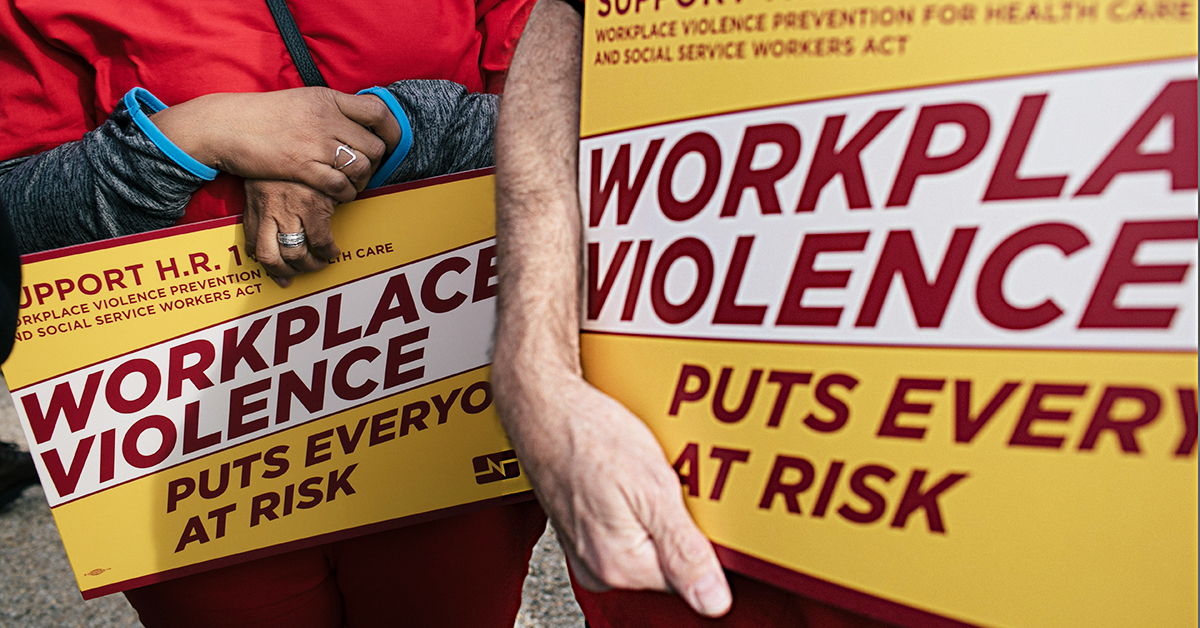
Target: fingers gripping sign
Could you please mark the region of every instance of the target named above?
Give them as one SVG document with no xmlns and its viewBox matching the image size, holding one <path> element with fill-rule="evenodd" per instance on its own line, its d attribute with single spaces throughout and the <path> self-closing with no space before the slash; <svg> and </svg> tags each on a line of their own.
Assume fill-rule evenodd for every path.
<svg viewBox="0 0 1200 628">
<path fill-rule="evenodd" d="M 614 400 L 581 380 L 575 380 L 560 398 L 574 434 L 566 440 L 580 445 L 566 455 L 560 450 L 534 464 L 543 469 L 538 493 L 559 531 L 559 537 L 579 583 L 589 590 L 600 591 L 611 588 L 670 591 L 680 594 L 693 609 L 706 616 L 723 616 L 733 603 L 723 571 L 707 538 L 695 525 L 684 504 L 679 480 L 652 434 L 639 419 Z"/>
<path fill-rule="evenodd" d="M 340 252 L 333 239 L 331 220 L 335 205 L 333 199 L 302 184 L 286 181 L 247 180 L 245 186 L 247 200 L 243 220 L 248 254 L 259 262 L 281 288 L 290 285 L 291 278 L 299 273 L 319 270 L 328 265 L 328 260 L 337 256 Z"/>
</svg>

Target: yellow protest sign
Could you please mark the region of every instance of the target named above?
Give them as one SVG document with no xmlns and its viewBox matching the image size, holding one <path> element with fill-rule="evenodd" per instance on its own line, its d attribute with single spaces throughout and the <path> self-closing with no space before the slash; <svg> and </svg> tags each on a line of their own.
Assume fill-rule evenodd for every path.
<svg viewBox="0 0 1200 628">
<path fill-rule="evenodd" d="M 81 590 L 91 597 L 299 546 L 355 535 L 527 495 L 528 487 L 493 410 L 488 364 L 496 285 L 492 178 L 479 173 L 416 184 L 339 207 L 333 227 L 343 254 L 326 270 L 296 278 L 291 287 L 281 290 L 244 254 L 241 224 L 231 218 L 26 257 L 17 345 L 4 371 Z"/>
<path fill-rule="evenodd" d="M 583 345 L 585 375 L 650 424 L 679 474 L 689 507 L 728 567 L 858 612 L 910 626 L 994 626 L 1197 625 L 1197 15 L 1195 2 L 962 2 L 944 3 L 600 0 L 586 8 L 580 171 L 588 264 Z"/>
</svg>

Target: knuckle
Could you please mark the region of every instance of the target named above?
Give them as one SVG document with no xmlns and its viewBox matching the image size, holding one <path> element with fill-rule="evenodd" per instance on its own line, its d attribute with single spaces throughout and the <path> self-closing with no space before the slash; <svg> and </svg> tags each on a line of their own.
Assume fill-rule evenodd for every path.
<svg viewBox="0 0 1200 628">
<path fill-rule="evenodd" d="M 281 252 L 281 258 L 290 265 L 296 262 L 304 259 L 307 255 L 307 249 L 303 246 L 292 248 L 284 248 Z"/>
<path fill-rule="evenodd" d="M 270 270 L 280 266 L 282 263 L 282 259 L 274 250 L 265 249 L 257 257 L 258 262 L 265 267 Z"/>
<path fill-rule="evenodd" d="M 368 146 L 364 147 L 363 151 L 372 162 L 378 162 L 384 154 L 386 150 L 386 145 L 382 139 L 372 135 L 368 141 Z"/>
<path fill-rule="evenodd" d="M 335 249 L 335 242 L 333 237 L 324 233 L 309 234 L 308 244 L 310 248 L 319 251 L 330 251 Z"/>
<path fill-rule="evenodd" d="M 348 179 L 343 178 L 337 188 L 331 191 L 330 196 L 340 203 L 346 203 L 354 200 L 357 194 L 357 190 Z"/>
<path fill-rule="evenodd" d="M 608 588 L 621 589 L 638 589 L 645 588 L 646 584 L 627 570 L 622 568 L 611 561 L 604 560 L 593 568 L 593 573 L 601 585 Z"/>
<path fill-rule="evenodd" d="M 370 118 L 379 122 L 386 120 L 386 116 L 390 115 L 390 111 L 379 97 L 368 95 L 361 96 L 365 99 L 367 113 Z"/>
<path fill-rule="evenodd" d="M 334 198 L 341 200 L 341 196 L 344 195 L 349 187 L 348 181 L 343 173 L 329 168 L 323 168 L 318 178 L 318 185 L 313 187 L 317 190 L 323 192 Z"/>
<path fill-rule="evenodd" d="M 682 531 L 671 536 L 664 550 L 666 560 L 676 571 L 690 571 L 705 566 L 711 549 L 705 540 L 699 534 L 689 534 Z"/>
</svg>

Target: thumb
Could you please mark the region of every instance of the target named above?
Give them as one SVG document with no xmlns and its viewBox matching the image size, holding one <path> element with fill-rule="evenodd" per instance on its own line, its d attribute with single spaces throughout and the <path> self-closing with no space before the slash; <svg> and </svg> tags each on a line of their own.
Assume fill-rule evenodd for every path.
<svg viewBox="0 0 1200 628">
<path fill-rule="evenodd" d="M 648 521 L 647 529 L 655 545 L 663 575 L 667 582 L 695 612 L 708 617 L 720 617 L 728 612 L 732 604 L 732 595 L 727 581 L 710 542 L 694 523 L 682 502 L 682 495 L 674 499 L 658 501 L 655 516 Z"/>
</svg>

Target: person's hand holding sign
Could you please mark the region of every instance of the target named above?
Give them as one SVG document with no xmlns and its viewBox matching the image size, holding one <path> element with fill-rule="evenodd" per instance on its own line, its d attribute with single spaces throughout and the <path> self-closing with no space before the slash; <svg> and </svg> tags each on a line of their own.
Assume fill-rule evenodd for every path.
<svg viewBox="0 0 1200 628">
<path fill-rule="evenodd" d="M 500 286 L 493 378 L 498 410 L 541 503 L 552 519 L 579 583 L 589 589 L 623 588 L 677 592 L 695 612 L 714 618 L 726 614 L 733 603 L 729 586 L 711 545 L 685 509 L 679 480 L 648 427 L 622 405 L 583 380 L 579 361 L 579 308 L 580 211 L 576 185 L 581 35 L 579 15 L 562 3 L 541 2 L 535 7 L 514 59 L 496 133 L 497 179 L 497 220 Z"/>
<path fill-rule="evenodd" d="M 246 178 L 246 205 L 243 224 L 248 255 L 258 260 L 277 283 L 285 288 L 296 274 L 323 269 L 340 252 L 334 241 L 330 222 L 336 203 L 351 201 L 366 185 L 386 154 L 399 144 L 401 128 L 385 104 L 377 96 L 344 94 L 327 88 L 311 87 L 274 92 L 247 94 L 216 94 L 200 97 L 155 114 L 154 123 L 182 149 L 202 162 Z"/>
</svg>

